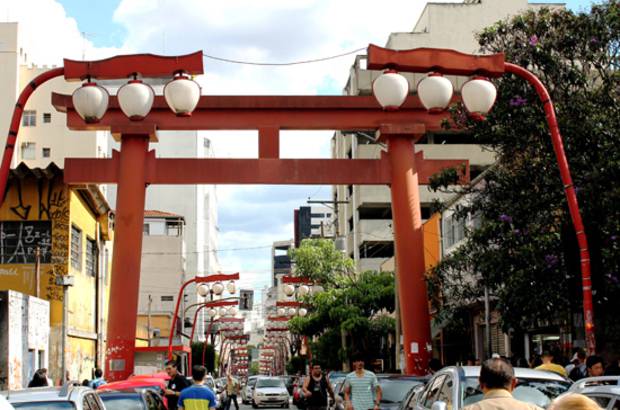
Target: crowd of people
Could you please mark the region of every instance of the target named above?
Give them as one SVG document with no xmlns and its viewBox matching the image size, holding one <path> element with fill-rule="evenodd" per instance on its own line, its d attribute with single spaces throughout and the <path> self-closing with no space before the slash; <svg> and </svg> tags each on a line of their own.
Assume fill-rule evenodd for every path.
<svg viewBox="0 0 620 410">
<path fill-rule="evenodd" d="M 596 377 L 606 375 L 620 375 L 620 363 L 618 359 L 606 367 L 602 357 L 594 355 L 588 357 L 583 350 L 577 349 L 567 366 L 559 363 L 551 352 L 545 351 L 542 355 L 533 357 L 531 361 L 515 360 L 513 364 L 506 358 L 496 355 L 480 364 L 473 359 L 468 360 L 467 365 L 480 365 L 479 386 L 484 395 L 483 399 L 465 408 L 465 410 L 541 410 L 538 406 L 516 400 L 511 394 L 516 384 L 513 366 L 524 367 L 553 372 L 576 381 L 586 377 Z M 165 370 L 170 378 L 164 392 L 170 410 L 215 409 L 217 403 L 216 394 L 204 383 L 207 372 L 205 366 L 197 365 L 192 368 L 193 385 L 186 377 L 180 373 L 174 360 L 168 360 L 165 365 Z M 376 374 L 366 369 L 364 358 L 361 354 L 355 354 L 351 359 L 353 371 L 346 375 L 344 383 L 344 410 L 379 410 L 382 393 Z M 302 391 L 305 397 L 307 410 L 327 410 L 329 399 L 334 400 L 335 395 L 331 385 L 319 363 L 313 363 L 310 368 L 310 375 L 304 380 Z M 550 405 L 549 410 L 600 410 L 597 404 L 585 396 L 578 394 L 569 394 L 559 398 Z M 228 374 L 226 378 L 226 400 L 223 410 L 229 410 L 232 403 L 239 410 L 237 399 L 241 386 L 237 379 Z M 38 369 L 27 387 L 52 386 L 51 380 L 47 377 L 47 369 Z M 93 380 L 84 380 L 83 384 L 95 388 L 106 383 L 101 369 L 96 368 Z M 429 374 L 433 374 L 442 369 L 440 360 L 432 359 L 429 364 Z"/>
</svg>

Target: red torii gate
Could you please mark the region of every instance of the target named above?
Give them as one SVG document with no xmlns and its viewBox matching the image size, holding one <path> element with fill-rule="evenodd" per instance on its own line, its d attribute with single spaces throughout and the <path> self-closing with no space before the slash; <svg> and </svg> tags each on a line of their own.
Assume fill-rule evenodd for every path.
<svg viewBox="0 0 620 410">
<path fill-rule="evenodd" d="M 86 124 L 76 112 L 70 96 L 53 93 L 52 102 L 57 110 L 67 114 L 67 127 L 72 130 L 109 130 L 122 147 L 110 159 L 70 158 L 65 159 L 65 182 L 72 185 L 118 183 L 116 227 L 112 271 L 111 297 L 123 303 L 110 303 L 106 360 L 107 380 L 125 379 L 133 372 L 136 318 L 139 286 L 144 208 L 146 187 L 151 184 L 317 184 L 334 185 L 347 184 L 391 185 L 396 254 L 407 373 L 423 373 L 428 363 L 431 339 L 427 297 L 426 292 L 418 184 L 427 184 L 430 176 L 444 168 L 465 165 L 464 182 L 470 177 L 467 160 L 425 160 L 422 152 L 414 154 L 414 143 L 427 132 L 441 130 L 442 121 L 449 120 L 449 113 L 430 114 L 413 95 L 396 111 L 384 111 L 373 96 L 202 96 L 192 116 L 176 117 L 162 97 L 157 95 L 150 113 L 141 121 L 132 121 L 121 112 L 116 97 L 111 96 L 107 112 L 100 122 Z M 63 68 L 53 70 L 34 80 L 20 98 L 19 116 L 30 93 L 41 83 L 55 76 L 64 75 L 66 80 L 102 79 L 122 79 L 138 71 L 143 77 L 171 77 L 174 73 L 203 74 L 202 52 L 184 56 L 166 57 L 144 54 L 118 57 L 93 62 L 65 60 Z M 259 157 L 255 159 L 158 159 L 149 147 L 149 142 L 157 142 L 157 131 L 170 130 L 259 130 Z M 379 159 L 279 159 L 279 134 L 280 130 L 377 130 L 378 138 L 389 146 Z M 440 50 L 427 50 L 407 54 L 408 68 L 418 71 L 430 71 L 438 68 L 447 74 L 500 76 L 504 70 L 503 55 L 480 57 Z M 0 190 L 5 191 L 4 164 L 12 154 L 16 134 L 12 125 L 0 175 Z"/>
</svg>

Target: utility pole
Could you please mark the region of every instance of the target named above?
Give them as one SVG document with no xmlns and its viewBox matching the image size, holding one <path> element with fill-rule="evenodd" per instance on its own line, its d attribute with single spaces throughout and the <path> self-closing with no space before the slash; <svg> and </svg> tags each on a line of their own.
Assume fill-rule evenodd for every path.
<svg viewBox="0 0 620 410">
<path fill-rule="evenodd" d="M 151 314 L 152 296 L 150 293 L 148 296 L 147 321 L 147 329 L 148 337 L 147 335 L 148 345 L 150 348 L 151 344 Z"/>
<path fill-rule="evenodd" d="M 66 275 L 56 276 L 55 284 L 63 288 L 62 334 L 61 337 L 61 382 L 62 386 L 67 380 L 66 373 L 67 375 L 67 367 L 66 358 L 68 331 L 68 288 L 74 285 L 74 276 Z"/>
<path fill-rule="evenodd" d="M 38 299 L 40 296 L 40 263 L 41 251 L 39 246 L 37 245 L 35 249 L 35 295 Z"/>
</svg>

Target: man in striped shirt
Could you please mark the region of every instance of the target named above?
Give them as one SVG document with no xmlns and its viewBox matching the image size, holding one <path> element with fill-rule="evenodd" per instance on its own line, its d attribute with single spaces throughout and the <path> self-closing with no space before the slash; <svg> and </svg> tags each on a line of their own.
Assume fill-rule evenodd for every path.
<svg viewBox="0 0 620 410">
<path fill-rule="evenodd" d="M 382 392 L 376 376 L 373 372 L 364 369 L 364 359 L 362 355 L 357 354 L 352 357 L 352 361 L 354 372 L 348 374 L 345 379 L 345 387 L 344 391 L 345 397 L 345 410 L 378 410 L 382 395 Z"/>
</svg>

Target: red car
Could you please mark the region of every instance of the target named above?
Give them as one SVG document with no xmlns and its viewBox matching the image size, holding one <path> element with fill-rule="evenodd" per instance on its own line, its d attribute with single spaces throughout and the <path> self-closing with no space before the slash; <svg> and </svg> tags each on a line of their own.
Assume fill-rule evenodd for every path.
<svg viewBox="0 0 620 410">
<path fill-rule="evenodd" d="M 128 379 L 123 381 L 113 382 L 102 385 L 96 389 L 100 391 L 134 392 L 136 389 L 145 388 L 149 388 L 159 393 L 162 397 L 167 409 L 167 401 L 165 397 L 165 391 L 167 384 L 164 378 L 153 375 L 142 375 L 140 376 L 133 376 Z"/>
</svg>

